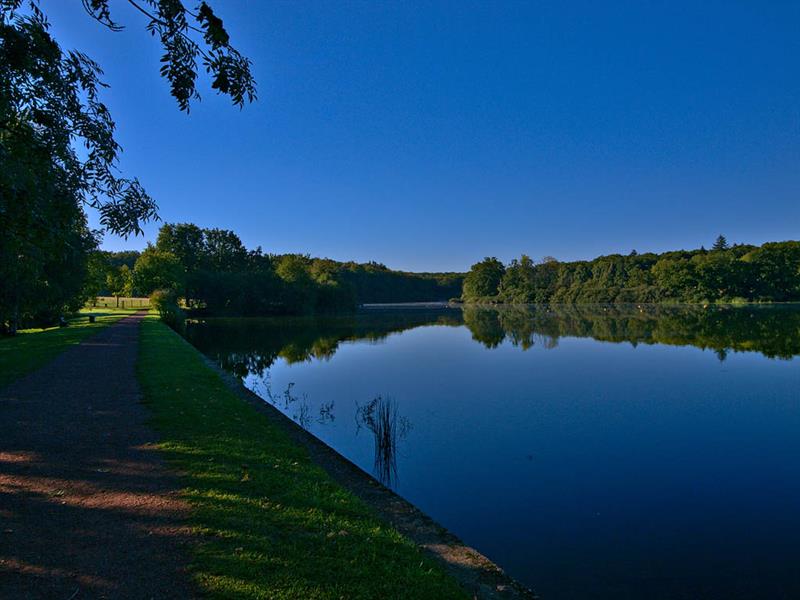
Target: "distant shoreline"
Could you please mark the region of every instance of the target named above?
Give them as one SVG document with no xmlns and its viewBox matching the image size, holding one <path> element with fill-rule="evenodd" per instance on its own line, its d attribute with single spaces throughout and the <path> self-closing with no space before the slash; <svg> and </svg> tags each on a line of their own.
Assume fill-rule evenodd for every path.
<svg viewBox="0 0 800 600">
<path fill-rule="evenodd" d="M 444 308 L 453 307 L 454 303 L 446 301 L 434 301 L 432 302 L 406 302 L 384 303 L 366 303 L 359 305 L 358 309 L 363 309 L 370 310 L 386 308 Z"/>
</svg>

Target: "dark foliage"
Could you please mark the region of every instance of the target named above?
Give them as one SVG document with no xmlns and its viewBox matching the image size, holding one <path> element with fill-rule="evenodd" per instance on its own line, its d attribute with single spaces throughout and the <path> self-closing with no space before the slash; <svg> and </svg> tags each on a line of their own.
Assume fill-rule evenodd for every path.
<svg viewBox="0 0 800 600">
<path fill-rule="evenodd" d="M 604 303 L 718 303 L 748 301 L 763 302 L 780 302 L 800 300 L 800 242 L 792 241 L 767 243 L 759 247 L 746 245 L 729 246 L 721 235 L 711 250 L 676 251 L 672 252 L 601 256 L 591 261 L 561 262 L 550 259 L 535 264 L 527 255 L 510 263 L 505 269 L 499 284 L 495 286 L 497 264 L 490 263 L 494 278 L 486 285 L 471 287 L 465 282 L 463 297 L 464 301 L 518 304 L 547 303 L 599 304 Z M 473 266 L 465 281 L 487 281 L 487 260 Z"/>
<path fill-rule="evenodd" d="M 150 298 L 152 306 L 157 310 L 162 321 L 178 333 L 183 333 L 185 325 L 185 314 L 178 304 L 178 299 L 174 291 L 168 290 L 156 290 L 151 294 Z"/>
<path fill-rule="evenodd" d="M 80 51 L 64 51 L 50 33 L 49 23 L 37 0 L 0 0 L 0 282 L 0 332 L 13 333 L 22 325 L 48 325 L 60 315 L 81 305 L 88 294 L 98 293 L 102 263 L 89 254 L 96 247 L 100 232 L 88 231 L 84 208 L 96 209 L 103 229 L 125 236 L 142 233 L 142 224 L 157 218 L 157 205 L 135 178 L 124 178 L 117 174 L 117 159 L 121 150 L 114 138 L 115 123 L 100 98 L 102 69 Z M 249 61 L 231 47 L 221 20 L 204 1 L 194 15 L 177 0 L 128 1 L 149 18 L 147 29 L 159 38 L 164 50 L 162 70 L 181 109 L 188 110 L 190 98 L 198 98 L 195 83 L 199 56 L 212 79 L 212 86 L 240 106 L 256 97 Z M 112 20 L 108 0 L 83 0 L 83 7 L 93 18 L 115 31 L 123 28 Z"/>
<path fill-rule="evenodd" d="M 243 315 L 303 314 L 348 311 L 363 303 L 389 302 L 440 301 L 460 293 L 461 278 L 460 274 L 417 274 L 392 271 L 379 264 L 344 263 L 295 254 L 281 255 L 267 255 L 259 248 L 248 250 L 234 232 L 217 229 L 202 229 L 192 224 L 165 224 L 161 229 L 155 246 L 148 247 L 137 261 L 134 270 L 134 286 L 138 294 L 148 294 L 156 289 L 171 288 L 180 293 L 189 307 L 206 313 Z"/>
<path fill-rule="evenodd" d="M 128 0 L 128 2 L 147 18 L 146 30 L 159 39 L 163 50 L 160 72 L 170 83 L 171 94 L 176 100 L 181 110 L 189 111 L 191 100 L 200 98 L 196 85 L 199 58 L 211 79 L 211 87 L 219 93 L 228 95 L 234 104 L 240 107 L 256 98 L 255 82 L 250 71 L 251 62 L 230 44 L 230 37 L 225 28 L 223 22 L 206 2 L 201 2 L 195 12 L 188 10 L 180 0 Z M 98 21 L 113 31 L 120 31 L 125 27 L 113 21 L 108 0 L 83 0 L 84 9 Z"/>
</svg>

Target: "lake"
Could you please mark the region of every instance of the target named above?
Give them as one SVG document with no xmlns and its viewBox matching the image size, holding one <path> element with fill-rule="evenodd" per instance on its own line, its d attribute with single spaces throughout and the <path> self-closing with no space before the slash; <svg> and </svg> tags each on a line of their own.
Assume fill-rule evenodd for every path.
<svg viewBox="0 0 800 600">
<path fill-rule="evenodd" d="M 187 325 L 187 338 L 263 398 L 503 567 L 545 599 L 664 599 L 800 598 L 800 364 L 800 309 L 796 306 L 728 307 L 588 307 L 430 308 L 369 308 L 354 315 L 310 318 L 212 319 Z"/>
</svg>

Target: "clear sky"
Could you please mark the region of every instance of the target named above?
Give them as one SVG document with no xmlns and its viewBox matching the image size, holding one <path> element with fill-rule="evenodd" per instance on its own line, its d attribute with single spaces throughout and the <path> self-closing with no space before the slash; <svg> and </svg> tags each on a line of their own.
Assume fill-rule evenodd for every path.
<svg viewBox="0 0 800 600">
<path fill-rule="evenodd" d="M 128 26 L 123 33 L 111 33 L 84 14 L 78 1 L 42 0 L 62 46 L 84 50 L 104 67 L 110 88 L 104 96 L 118 124 L 118 139 L 125 149 L 120 166 L 125 175 L 136 175 L 158 202 L 163 220 L 234 229 L 249 248 L 261 245 L 268 252 L 301 252 L 338 259 L 378 260 L 394 268 L 414 270 L 464 270 L 487 254 L 506 261 L 522 253 L 568 260 L 609 253 L 709 246 L 720 231 L 736 243 L 800 238 L 800 2 L 419 2 L 235 2 L 213 1 L 236 46 L 253 60 L 260 100 L 240 111 L 202 84 L 203 99 L 188 116 L 179 112 L 158 72 L 159 45 L 144 31 L 144 20 L 121 0 L 111 0 L 113 16 Z M 156 224 L 142 237 L 126 241 L 107 236 L 106 249 L 141 248 L 156 235 Z"/>
</svg>

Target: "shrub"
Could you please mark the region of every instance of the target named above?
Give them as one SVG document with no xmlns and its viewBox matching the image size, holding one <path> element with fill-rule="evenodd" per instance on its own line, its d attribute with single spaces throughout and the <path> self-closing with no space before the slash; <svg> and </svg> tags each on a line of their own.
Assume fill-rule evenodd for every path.
<svg viewBox="0 0 800 600">
<path fill-rule="evenodd" d="M 151 305 L 156 308 L 162 321 L 178 333 L 183 333 L 185 325 L 185 314 L 178 304 L 177 294 L 174 290 L 168 289 L 160 289 L 153 292 L 150 297 Z"/>
</svg>

